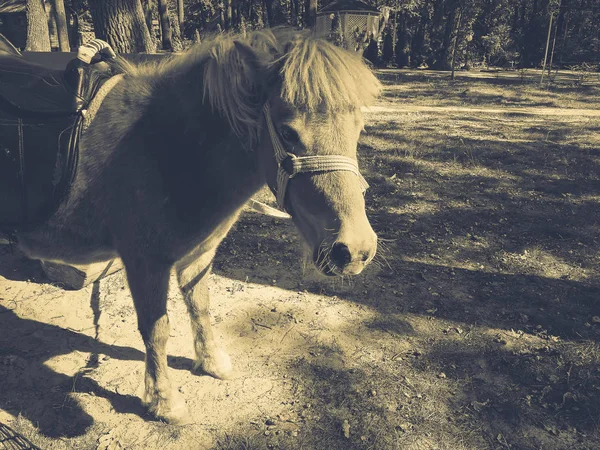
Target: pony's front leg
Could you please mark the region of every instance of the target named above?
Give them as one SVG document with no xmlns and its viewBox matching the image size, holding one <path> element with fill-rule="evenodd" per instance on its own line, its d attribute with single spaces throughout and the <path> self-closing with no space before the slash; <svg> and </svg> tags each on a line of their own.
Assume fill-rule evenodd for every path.
<svg viewBox="0 0 600 450">
<path fill-rule="evenodd" d="M 171 423 L 184 423 L 188 418 L 188 411 L 184 401 L 179 393 L 173 392 L 168 374 L 166 346 L 170 330 L 167 312 L 167 298 L 170 270 L 170 266 L 140 257 L 132 259 L 123 257 L 129 284 L 137 313 L 138 327 L 144 342 L 146 350 L 145 373 L 145 389 L 143 401 L 153 416 Z"/>
<path fill-rule="evenodd" d="M 176 267 L 179 285 L 189 313 L 194 337 L 194 345 L 196 356 L 194 370 L 199 370 L 216 378 L 223 379 L 232 378 L 233 371 L 229 356 L 215 342 L 210 323 L 209 312 L 209 301 L 208 282 L 214 251 L 210 251 L 192 259 L 192 255 L 178 263 Z"/>
</svg>

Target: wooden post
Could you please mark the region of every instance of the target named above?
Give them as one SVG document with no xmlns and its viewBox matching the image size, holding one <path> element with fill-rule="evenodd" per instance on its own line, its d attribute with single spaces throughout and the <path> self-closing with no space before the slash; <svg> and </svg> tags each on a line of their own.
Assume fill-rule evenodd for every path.
<svg viewBox="0 0 600 450">
<path fill-rule="evenodd" d="M 552 76 L 551 75 L 552 68 L 553 64 L 553 59 L 555 48 L 556 41 L 556 37 L 559 31 L 558 28 L 559 21 L 557 19 L 556 29 L 554 34 L 552 48 L 550 58 L 550 62 L 548 72 L 548 77 Z M 562 0 L 559 0 L 558 9 L 558 14 L 560 14 L 560 11 Z"/>
<path fill-rule="evenodd" d="M 458 35 L 460 31 L 461 20 L 462 16 L 462 11 L 463 10 L 459 9 L 458 16 L 458 21 L 454 41 L 452 53 L 451 68 L 451 79 L 454 80 L 455 78 L 455 57 L 458 38 Z"/>
<path fill-rule="evenodd" d="M 540 82 L 540 86 L 543 82 L 544 76 L 549 48 L 553 18 L 554 14 L 552 13 L 550 16 L 550 20 L 549 25 L 547 39 L 543 64 L 541 77 Z"/>
</svg>

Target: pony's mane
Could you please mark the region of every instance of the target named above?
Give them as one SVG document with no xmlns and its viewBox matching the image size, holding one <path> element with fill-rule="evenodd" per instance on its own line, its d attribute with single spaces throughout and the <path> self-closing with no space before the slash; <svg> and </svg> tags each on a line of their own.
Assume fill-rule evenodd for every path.
<svg viewBox="0 0 600 450">
<path fill-rule="evenodd" d="M 257 137 L 262 104 L 277 88 L 281 99 L 292 107 L 309 112 L 331 113 L 354 110 L 371 104 L 379 94 L 381 86 L 360 55 L 347 51 L 309 33 L 280 28 L 252 32 L 244 36 L 237 34 L 221 34 L 194 46 L 184 54 L 158 63 L 144 64 L 126 69 L 130 74 L 160 79 L 162 74 L 166 76 L 183 72 L 202 65 L 203 92 L 213 108 L 225 116 L 236 134 L 253 140 Z M 254 61 L 250 61 L 236 42 L 255 52 Z M 256 85 L 257 69 L 264 71 L 260 86 Z M 256 92 L 262 89 L 267 92 Z"/>
</svg>

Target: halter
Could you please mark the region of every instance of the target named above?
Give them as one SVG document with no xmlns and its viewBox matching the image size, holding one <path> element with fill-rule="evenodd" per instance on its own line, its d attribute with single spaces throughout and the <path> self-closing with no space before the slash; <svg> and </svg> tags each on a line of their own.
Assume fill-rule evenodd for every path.
<svg viewBox="0 0 600 450">
<path fill-rule="evenodd" d="M 369 186 L 367 182 L 361 174 L 356 160 L 342 155 L 327 155 L 305 156 L 300 157 L 286 151 L 276 131 L 271 118 L 269 103 L 265 103 L 263 110 L 272 143 L 278 168 L 277 175 L 277 183 L 274 193 L 279 207 L 285 211 L 285 196 L 288 183 L 290 179 L 301 173 L 318 173 L 340 171 L 349 171 L 358 176 L 363 194 Z"/>
</svg>

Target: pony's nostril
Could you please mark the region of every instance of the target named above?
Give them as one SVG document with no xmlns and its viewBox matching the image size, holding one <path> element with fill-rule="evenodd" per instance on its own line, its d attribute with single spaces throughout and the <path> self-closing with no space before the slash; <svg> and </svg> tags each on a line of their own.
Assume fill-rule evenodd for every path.
<svg viewBox="0 0 600 450">
<path fill-rule="evenodd" d="M 342 268 L 349 264 L 352 258 L 351 257 L 350 251 L 347 245 L 338 242 L 333 245 L 330 255 L 331 260 L 337 267 Z"/>
<path fill-rule="evenodd" d="M 361 252 L 361 261 L 364 262 L 368 261 L 370 256 L 369 252 Z"/>
</svg>

